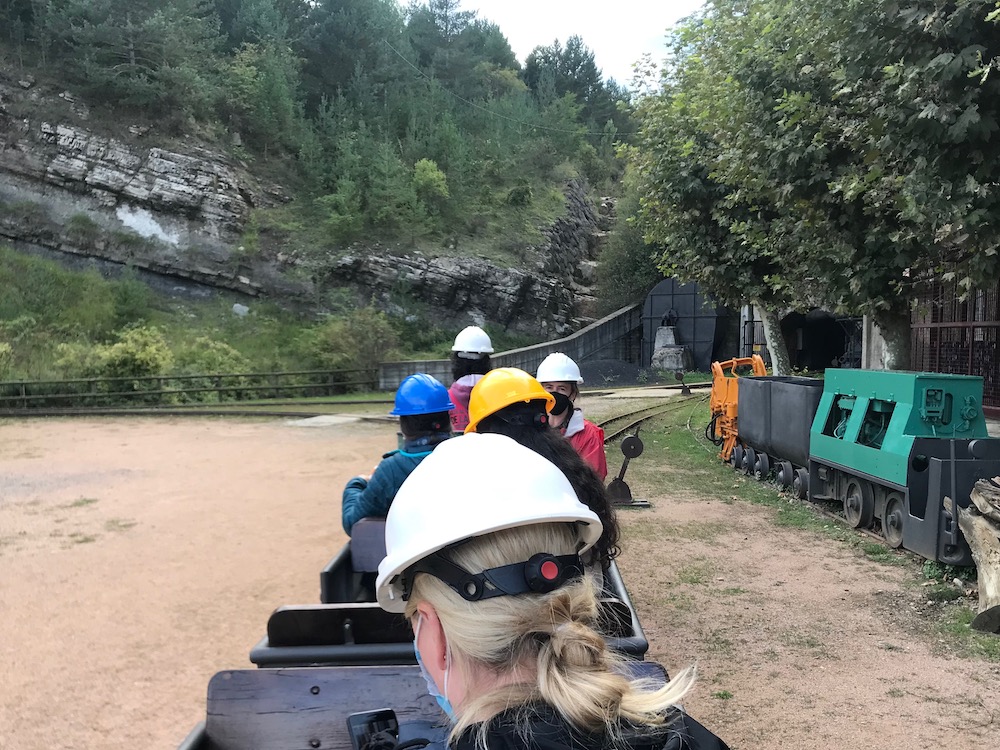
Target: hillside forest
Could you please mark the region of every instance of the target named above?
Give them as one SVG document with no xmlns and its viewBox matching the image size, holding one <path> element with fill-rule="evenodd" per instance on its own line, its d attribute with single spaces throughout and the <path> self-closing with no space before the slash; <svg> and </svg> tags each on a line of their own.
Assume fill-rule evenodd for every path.
<svg viewBox="0 0 1000 750">
<path fill-rule="evenodd" d="M 617 199 L 617 224 L 599 259 L 600 292 L 605 309 L 639 300 L 664 273 L 698 283 L 725 304 L 753 303 L 763 313 L 776 368 L 782 368 L 778 313 L 816 308 L 871 317 L 887 341 L 890 367 L 908 367 L 911 312 L 944 283 L 966 298 L 1000 281 L 1000 8 L 995 0 L 716 0 L 671 30 L 661 73 L 640 70 L 629 88 L 603 78 L 582 38 L 537 48 L 521 65 L 499 27 L 462 9 L 460 0 L 428 0 L 403 7 L 392 0 L 0 0 L 0 45 L 4 67 L 63 84 L 89 101 L 96 118 L 144 117 L 162 133 L 193 136 L 217 145 L 290 191 L 290 204 L 254 213 L 243 241 L 250 253 L 268 238 L 304 256 L 377 240 L 438 249 L 461 236 L 459 254 L 475 247 L 516 266 L 542 226 L 563 211 L 562 185 L 573 178 Z M 288 320 L 278 306 L 258 309 L 251 334 L 220 305 L 208 314 L 187 306 L 178 325 L 178 304 L 157 301 L 133 279 L 80 281 L 35 267 L 38 284 L 4 296 L 0 309 L 0 377 L 100 372 L 116 347 L 163 347 L 171 367 L 198 367 L 200 354 L 182 351 L 193 342 L 253 367 L 347 363 L 359 341 L 379 326 L 379 356 L 441 355 L 452 333 L 420 321 L 328 300 L 324 320 Z M 4 250 L 2 284 L 11 289 L 12 264 L 36 263 Z M 70 299 L 93 310 L 52 309 L 53 300 Z M 32 341 L 50 341 L 44 351 L 25 352 Z"/>
<path fill-rule="evenodd" d="M 192 137 L 223 150 L 292 197 L 288 204 L 254 211 L 238 249 L 252 254 L 268 243 L 312 268 L 339 248 L 396 242 L 438 253 L 451 237 L 463 237 L 463 245 L 511 266 L 564 209 L 563 187 L 568 179 L 583 179 L 595 192 L 612 190 L 624 167 L 614 150 L 630 127 L 629 92 L 613 80 L 604 80 L 592 53 L 578 36 L 537 48 L 521 65 L 498 26 L 461 9 L 459 0 L 431 0 L 404 6 L 392 0 L 0 0 L 0 53 L 13 78 L 54 81 L 90 106 L 89 127 L 143 122 L 162 137 Z M 83 376 L 122 370 L 106 364 L 109 349 L 140 339 L 170 358 L 150 356 L 150 369 L 242 366 L 256 369 L 358 365 L 350 347 L 366 348 L 343 331 L 381 327 L 379 357 L 442 356 L 455 332 L 436 329 L 430 315 L 418 323 L 372 310 L 357 311 L 347 296 L 322 299 L 323 318 L 294 319 L 276 305 L 255 305 L 253 331 L 241 334 L 223 302 L 211 310 L 181 301 L 160 301 L 131 275 L 119 281 L 75 280 L 56 269 L 30 271 L 45 283 L 15 284 L 24 264 L 45 265 L 4 251 L 4 284 L 16 287 L 0 304 L 0 347 L 6 347 L 0 378 Z M 213 357 L 184 352 L 193 340 L 211 342 Z M 500 344 L 524 344 L 526 338 L 491 329 Z M 56 310 L 52 306 L 64 298 L 74 301 Z"/>
</svg>

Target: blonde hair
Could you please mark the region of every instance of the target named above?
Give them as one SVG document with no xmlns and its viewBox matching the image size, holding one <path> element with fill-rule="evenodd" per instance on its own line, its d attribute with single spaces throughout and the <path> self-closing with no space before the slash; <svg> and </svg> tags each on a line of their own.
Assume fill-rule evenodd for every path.
<svg viewBox="0 0 1000 750">
<path fill-rule="evenodd" d="M 498 597 L 470 603 L 439 579 L 427 574 L 416 574 L 406 612 L 412 618 L 419 602 L 426 601 L 436 609 L 453 656 L 458 655 L 472 668 L 516 679 L 482 694 L 465 697 L 449 739 L 455 740 L 480 718 L 542 702 L 552 707 L 572 726 L 583 731 L 605 733 L 614 739 L 622 719 L 637 724 L 656 726 L 663 724 L 666 711 L 680 700 L 694 682 L 694 669 L 684 670 L 666 685 L 649 681 L 629 681 L 623 663 L 629 659 L 610 650 L 597 628 L 598 607 L 596 574 L 588 574 L 549 593 Z M 577 550 L 577 535 L 571 524 L 549 523 L 509 529 L 478 537 L 447 551 L 447 557 L 471 573 L 529 559 L 534 553 L 571 554 Z M 518 666 L 535 664 L 535 679 L 517 680 Z M 485 748 L 488 720 L 479 726 L 478 745 Z M 527 711 L 521 711 L 521 725 L 526 728 Z"/>
</svg>

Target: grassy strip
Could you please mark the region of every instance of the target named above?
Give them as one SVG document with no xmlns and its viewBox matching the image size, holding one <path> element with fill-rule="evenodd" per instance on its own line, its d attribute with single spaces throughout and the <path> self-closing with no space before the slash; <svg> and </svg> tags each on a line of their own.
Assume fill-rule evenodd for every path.
<svg viewBox="0 0 1000 750">
<path fill-rule="evenodd" d="M 775 508 L 775 525 L 814 532 L 844 544 L 876 563 L 905 567 L 913 574 L 911 583 L 929 603 L 936 603 L 933 628 L 952 650 L 964 656 L 1000 661 L 1000 638 L 972 630 L 968 625 L 976 614 L 960 591 L 949 583 L 955 577 L 974 581 L 974 569 L 955 568 L 924 560 L 909 552 L 895 550 L 821 514 L 817 505 L 799 500 L 772 482 L 761 482 L 734 471 L 717 457 L 718 449 L 704 438 L 704 428 L 709 419 L 708 400 L 663 415 L 651 421 L 645 429 L 645 460 L 636 464 L 636 476 L 653 487 L 662 483 L 661 466 L 666 465 L 683 475 L 686 490 L 730 503 L 744 502 Z"/>
</svg>

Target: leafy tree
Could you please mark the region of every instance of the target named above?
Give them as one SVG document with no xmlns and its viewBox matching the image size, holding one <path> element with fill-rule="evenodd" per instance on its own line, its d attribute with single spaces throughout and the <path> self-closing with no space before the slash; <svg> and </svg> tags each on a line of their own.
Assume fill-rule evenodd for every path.
<svg viewBox="0 0 1000 750">
<path fill-rule="evenodd" d="M 355 94 L 358 88 L 352 81 L 365 81 L 366 87 L 377 97 L 384 93 L 391 83 L 407 76 L 405 57 L 410 52 L 403 37 L 404 23 L 402 12 L 396 0 L 320 0 L 314 4 L 306 22 L 301 41 L 301 53 L 305 61 L 302 74 L 309 112 L 316 112 L 324 99 L 329 100 L 340 94 Z M 405 56 L 401 61 L 397 53 Z"/>
<path fill-rule="evenodd" d="M 682 28 L 674 48 L 674 65 L 655 104 L 643 105 L 639 115 L 651 135 L 680 110 L 687 119 L 661 147 L 649 136 L 641 170 L 650 179 L 643 210 L 662 227 L 675 225 L 684 211 L 671 201 L 671 190 L 687 190 L 677 177 L 669 181 L 660 160 L 687 164 L 695 181 L 716 191 L 697 208 L 730 237 L 703 241 L 678 263 L 687 273 L 741 259 L 757 289 L 784 303 L 815 299 L 840 312 L 871 314 L 891 347 L 890 367 L 909 366 L 909 301 L 925 285 L 939 278 L 956 278 L 966 290 L 1000 276 L 998 217 L 1000 196 L 987 187 L 998 162 L 998 84 L 982 65 L 1000 45 L 1000 34 L 987 17 L 995 4 L 970 0 L 952 4 L 915 0 L 904 6 L 871 0 L 720 0 Z M 664 180 L 675 187 L 657 194 Z M 731 250 L 718 257 L 719 246 Z"/>
<path fill-rule="evenodd" d="M 159 113 L 184 114 L 204 114 L 209 111 L 215 94 L 214 65 L 219 39 L 217 14 L 209 0 L 174 0 L 168 4 L 147 0 L 50 0 L 47 17 L 55 53 L 68 77 L 79 82 L 90 95 L 108 103 L 143 108 Z"/>
<path fill-rule="evenodd" d="M 642 229 L 635 217 L 639 209 L 639 196 L 633 173 L 627 171 L 623 181 L 623 193 L 615 207 L 617 219 L 600 253 L 597 274 L 598 297 L 602 313 L 610 313 L 621 307 L 641 301 L 657 282 L 664 278 L 653 257 L 661 255 L 646 243 Z"/>
<path fill-rule="evenodd" d="M 328 230 L 332 239 L 345 244 L 352 242 L 360 236 L 364 225 L 364 219 L 361 203 L 361 194 L 358 184 L 351 178 L 345 177 L 340 180 L 334 193 L 318 197 L 314 202 L 325 216 L 324 225 Z"/>
<path fill-rule="evenodd" d="M 528 55 L 523 72 L 524 81 L 543 106 L 553 99 L 572 94 L 581 106 L 581 118 L 594 128 L 603 126 L 610 118 L 622 130 L 626 120 L 616 104 L 627 99 L 627 92 L 615 83 L 604 84 L 601 71 L 596 64 L 594 54 L 583 42 L 579 36 L 574 35 L 569 38 L 564 48 L 557 39 L 552 45 L 538 47 Z"/>
<path fill-rule="evenodd" d="M 423 233 L 422 219 L 428 218 L 418 210 L 418 203 L 411 172 L 404 164 L 394 148 L 388 142 L 378 143 L 370 169 L 369 187 L 366 196 L 366 217 L 370 226 L 378 226 L 393 236 L 405 236 L 416 237 Z"/>
<path fill-rule="evenodd" d="M 461 37 L 473 55 L 481 61 L 497 68 L 518 71 L 521 67 L 508 40 L 497 25 L 491 22 L 476 18 L 461 31 Z"/>
<path fill-rule="evenodd" d="M 345 316 L 331 319 L 311 329 L 302 335 L 299 343 L 308 360 L 317 366 L 334 370 L 358 369 L 370 374 L 374 373 L 381 362 L 387 361 L 398 355 L 399 344 L 397 335 L 387 316 L 373 307 L 367 306 L 358 309 Z M 344 380 L 356 380 L 358 376 L 354 375 Z"/>
<path fill-rule="evenodd" d="M 237 49 L 242 43 L 257 43 L 281 40 L 295 40 L 300 37 L 311 5 L 307 0 L 215 0 L 215 5 L 220 21 L 221 30 L 228 40 L 232 49 Z"/>
<path fill-rule="evenodd" d="M 418 199 L 426 208 L 429 214 L 434 215 L 440 214 L 443 207 L 449 197 L 447 179 L 445 175 L 438 167 L 436 163 L 428 159 L 421 159 L 415 164 L 413 180 L 413 186 Z"/>
<path fill-rule="evenodd" d="M 299 80 L 298 63 L 287 46 L 274 42 L 244 43 L 225 68 L 225 90 L 231 124 L 247 137 L 251 143 L 267 153 L 268 147 L 277 146 L 293 150 L 300 144 L 303 127 L 296 88 Z"/>
<path fill-rule="evenodd" d="M 138 326 L 125 329 L 119 333 L 115 342 L 108 344 L 63 343 L 56 346 L 57 365 L 67 377 L 106 378 L 118 378 L 127 381 L 105 384 L 110 392 L 159 390 L 160 385 L 155 381 L 142 380 L 148 377 L 168 374 L 172 369 L 174 357 L 161 330 L 151 326 Z"/>
</svg>

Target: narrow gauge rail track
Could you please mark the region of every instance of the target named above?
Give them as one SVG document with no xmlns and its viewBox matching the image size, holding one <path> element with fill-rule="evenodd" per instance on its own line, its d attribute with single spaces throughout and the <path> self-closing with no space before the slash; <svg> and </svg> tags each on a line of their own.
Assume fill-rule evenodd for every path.
<svg viewBox="0 0 1000 750">
<path fill-rule="evenodd" d="M 249 404 L 228 403 L 207 405 L 198 403 L 165 405 L 66 407 L 45 407 L 26 409 L 0 409 L 0 418 L 33 417 L 88 416 L 220 416 L 251 417 L 257 416 L 304 419 L 336 413 L 328 409 L 313 408 L 335 406 L 347 410 L 354 405 L 393 404 L 392 398 L 349 401 L 318 401 L 306 403 L 290 400 L 279 400 Z M 708 397 L 698 395 L 672 400 L 667 404 L 648 407 L 612 417 L 599 423 L 603 427 L 649 412 L 606 435 L 605 444 L 613 441 L 630 429 L 655 416 L 673 410 L 685 402 Z M 678 385 L 655 386 L 657 390 L 679 390 L 684 386 Z M 589 395 L 605 395 L 615 391 L 601 390 L 587 393 Z M 692 384 L 690 388 L 704 388 L 706 384 Z M 289 409 L 275 409 L 282 406 L 293 407 Z"/>
<path fill-rule="evenodd" d="M 611 443 L 633 428 L 654 417 L 680 409 L 685 404 L 695 401 L 704 401 L 709 395 L 692 395 L 685 397 L 672 399 L 664 404 L 658 404 L 629 412 L 609 418 L 600 422 L 599 426 L 605 429 L 605 444 Z M 626 423 L 611 430 L 607 430 L 610 425 L 616 425 L 620 422 Z"/>
</svg>

